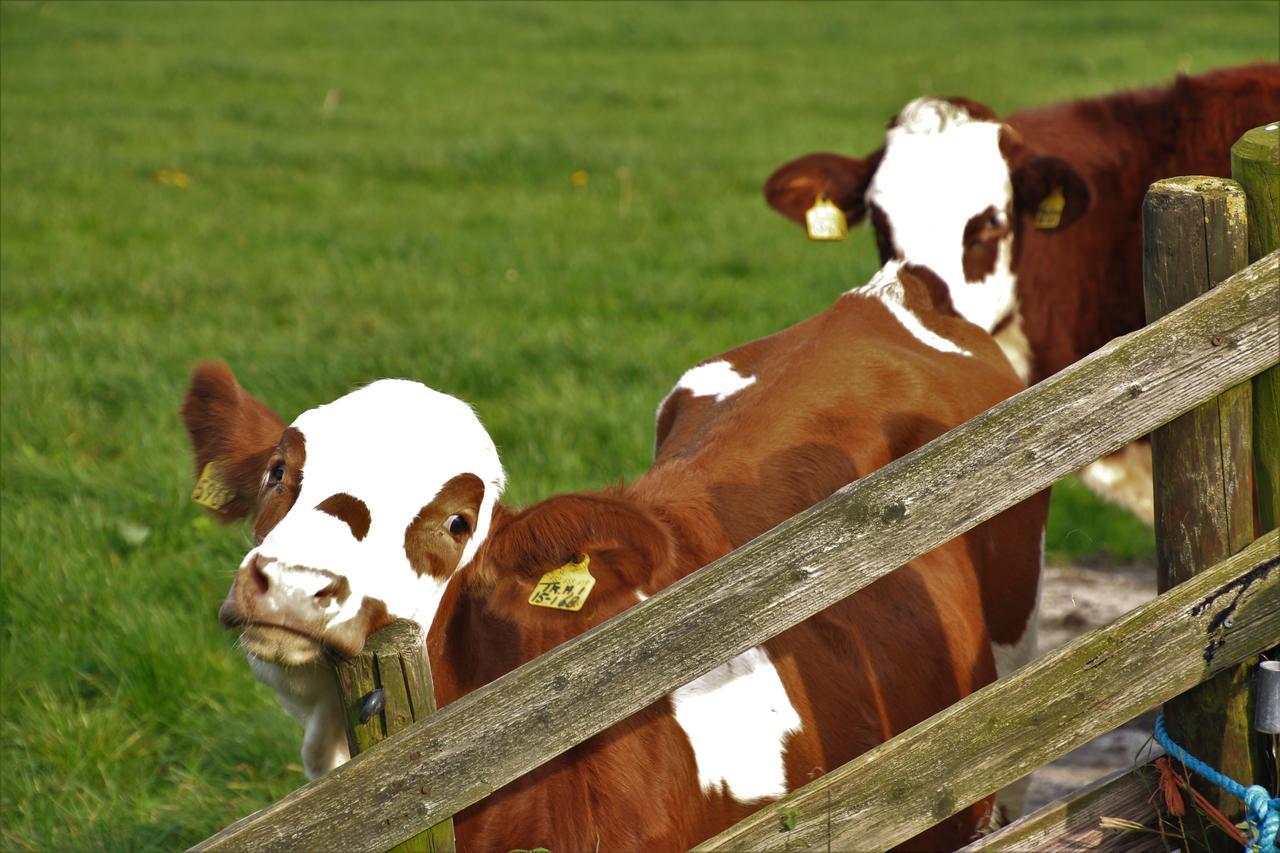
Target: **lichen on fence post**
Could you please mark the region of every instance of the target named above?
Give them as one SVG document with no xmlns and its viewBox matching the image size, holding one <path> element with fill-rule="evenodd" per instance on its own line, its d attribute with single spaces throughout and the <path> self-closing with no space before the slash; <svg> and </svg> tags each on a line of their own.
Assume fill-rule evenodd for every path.
<svg viewBox="0 0 1280 853">
<path fill-rule="evenodd" d="M 433 687 L 426 647 L 426 631 L 416 623 L 400 620 L 380 630 L 369 637 L 362 652 L 354 657 L 332 661 L 340 695 L 347 714 L 346 722 L 348 742 L 353 757 L 434 712 L 435 708 Z M 455 850 L 452 818 L 450 818 L 391 848 L 395 853 L 445 853 Z"/>
<path fill-rule="evenodd" d="M 1280 247 L 1280 121 L 1269 125 L 1251 130 L 1242 136 L 1232 148 L 1232 176 L 1242 185 L 1247 197 L 1248 223 L 1248 254 L 1250 263 Z M 1280 367 L 1271 367 L 1253 380 L 1255 474 L 1257 481 L 1258 505 L 1262 533 L 1280 525 Z"/>
<path fill-rule="evenodd" d="M 1245 191 L 1248 216 L 1248 250 L 1250 263 L 1280 247 L 1280 121 L 1248 131 L 1231 147 L 1232 175 Z M 1253 381 L 1253 445 L 1259 533 L 1280 527 L 1280 365 L 1261 372 Z M 1255 781 L 1273 791 L 1280 785 L 1280 751 L 1273 748 L 1271 760 L 1265 763 L 1266 774 Z M 1265 655 L 1274 660 L 1280 652 L 1280 646 L 1273 646 Z"/>
<path fill-rule="evenodd" d="M 1252 489 L 1252 386 L 1245 381 L 1161 427 L 1152 434 L 1154 490 L 1159 592 L 1165 591 L 1246 547 L 1254 537 Z M 1235 182 L 1219 178 L 1187 177 L 1157 181 L 1149 190 L 1143 204 L 1143 275 L 1148 324 L 1202 294 L 1247 265 L 1245 194 Z M 1236 779 L 1252 780 L 1259 765 L 1250 733 L 1247 665 L 1225 671 L 1164 705 L 1172 734 L 1194 754 Z M 1196 786 L 1222 812 L 1236 821 L 1243 817 L 1244 805 L 1216 787 L 1203 782 Z M 1230 336 L 1211 334 L 1210 345 L 1232 347 Z"/>
</svg>

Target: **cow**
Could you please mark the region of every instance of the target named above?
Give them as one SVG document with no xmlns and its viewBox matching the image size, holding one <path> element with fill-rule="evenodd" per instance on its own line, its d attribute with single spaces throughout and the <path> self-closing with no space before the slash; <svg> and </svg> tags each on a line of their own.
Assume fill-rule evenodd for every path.
<svg viewBox="0 0 1280 853">
<path fill-rule="evenodd" d="M 774 335 L 742 346 L 690 369 L 660 406 L 656 462 L 632 485 L 555 496 L 518 511 L 498 501 L 506 479 L 492 438 L 466 403 L 409 380 L 379 380 L 286 423 L 244 390 L 224 363 L 197 366 L 181 411 L 190 435 L 201 500 L 224 521 L 253 515 L 253 540 L 220 610 L 221 623 L 238 632 L 253 670 L 305 726 L 302 761 L 313 778 L 348 759 L 341 707 L 323 651 L 356 654 L 370 634 L 399 617 L 429 625 L 427 648 L 438 704 L 444 706 L 634 605 L 855 480 L 931 440 L 1023 387 L 993 338 L 955 313 L 944 285 L 927 271 L 889 265 L 870 285 L 844 294 L 827 311 Z M 1048 495 L 1041 493 L 693 681 L 456 815 L 458 849 L 683 850 L 996 679 L 998 649 L 1016 655 L 1033 637 Z M 957 847 L 992 817 L 991 797 L 937 824 L 909 845 L 930 849 Z"/>
<path fill-rule="evenodd" d="M 831 153 L 812 153 L 778 167 L 764 184 L 765 199 L 782 215 L 803 224 L 808 210 L 824 197 L 843 211 L 849 224 L 870 218 L 882 263 L 897 259 L 928 266 L 944 280 L 959 313 L 994 335 L 1024 380 L 1033 383 L 1064 368 L 1113 339 L 1143 326 L 1140 205 L 1149 184 L 1164 177 L 1192 174 L 1230 176 L 1230 147 L 1244 131 L 1280 118 L 1280 64 L 1266 63 L 1178 77 L 1173 84 L 1021 111 L 999 118 L 991 108 L 966 98 L 919 97 L 906 105 L 889 124 L 883 145 L 862 159 Z M 1141 443 L 1085 468 L 1083 478 L 1093 489 L 1129 508 L 1149 523 L 1153 517 L 1149 444 Z"/>
</svg>

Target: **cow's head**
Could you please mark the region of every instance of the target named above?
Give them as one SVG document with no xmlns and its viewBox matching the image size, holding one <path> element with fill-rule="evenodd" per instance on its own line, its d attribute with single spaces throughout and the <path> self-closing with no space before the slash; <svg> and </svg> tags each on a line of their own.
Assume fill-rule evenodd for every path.
<svg viewBox="0 0 1280 853">
<path fill-rule="evenodd" d="M 194 449 L 197 473 L 217 480 L 219 517 L 228 520 L 254 513 L 254 546 L 242 561 L 219 615 L 224 625 L 242 630 L 242 643 L 253 658 L 273 664 L 298 665 L 316 662 L 324 645 L 344 654 L 358 654 L 369 634 L 399 617 L 429 626 L 448 579 L 471 560 L 486 537 L 504 478 L 495 446 L 473 411 L 459 400 L 408 380 L 381 380 L 306 412 L 288 426 L 243 390 L 225 364 L 203 364 L 196 369 L 182 411 Z"/>
<path fill-rule="evenodd" d="M 850 224 L 870 216 L 882 262 L 899 259 L 931 268 L 946 282 L 956 308 L 965 318 L 991 332 L 1010 316 L 1016 306 L 1014 265 L 1020 232 L 1027 226 L 1051 232 L 1066 228 L 1088 209 L 1091 195 L 1085 181 L 1064 160 L 1042 155 L 1024 144 L 1015 130 L 997 120 L 991 109 L 966 99 L 921 98 L 909 103 L 889 125 L 884 146 L 863 160 L 828 153 L 810 154 L 779 167 L 765 184 L 766 199 L 780 213 L 802 224 L 810 207 L 824 195 L 844 210 Z"/>
</svg>

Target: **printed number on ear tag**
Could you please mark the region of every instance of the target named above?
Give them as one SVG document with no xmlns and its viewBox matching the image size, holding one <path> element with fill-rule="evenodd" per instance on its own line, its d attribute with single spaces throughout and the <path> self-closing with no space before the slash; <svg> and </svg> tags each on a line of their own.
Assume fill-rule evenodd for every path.
<svg viewBox="0 0 1280 853">
<path fill-rule="evenodd" d="M 222 475 L 220 465 L 215 461 L 210 461 L 204 468 L 197 482 L 191 499 L 198 504 L 214 511 L 219 511 L 236 498 L 236 493 L 227 483 Z"/>
<path fill-rule="evenodd" d="M 846 238 L 848 231 L 847 219 L 843 210 L 834 204 L 824 193 L 806 213 L 806 226 L 809 239 L 819 241 L 838 241 Z"/>
<path fill-rule="evenodd" d="M 581 609 L 596 582 L 595 578 L 588 572 L 589 556 L 585 555 L 580 563 L 568 563 L 543 575 L 537 584 L 528 601 L 530 605 L 575 612 Z"/>
<path fill-rule="evenodd" d="M 1042 200 L 1036 212 L 1034 224 L 1037 229 L 1045 230 L 1054 229 L 1059 226 L 1065 206 L 1065 200 L 1062 188 L 1057 186 L 1053 191 Z"/>
</svg>

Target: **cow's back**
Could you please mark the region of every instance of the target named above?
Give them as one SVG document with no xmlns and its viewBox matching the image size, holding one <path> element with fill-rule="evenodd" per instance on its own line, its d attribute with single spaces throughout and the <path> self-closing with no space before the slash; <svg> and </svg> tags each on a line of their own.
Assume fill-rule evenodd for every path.
<svg viewBox="0 0 1280 853">
<path fill-rule="evenodd" d="M 705 481 L 718 525 L 729 546 L 739 546 L 851 482 L 900 457 L 1019 391 L 1022 386 L 992 338 L 952 314 L 930 310 L 910 288 L 906 300 L 925 328 L 911 333 L 880 299 L 853 291 L 823 314 L 780 333 L 718 356 L 747 384 L 723 399 L 676 389 L 661 411 L 657 472 L 666 467 L 695 472 Z M 961 698 L 998 676 L 991 643 L 1016 644 L 1034 615 L 1047 495 L 1039 495 L 927 554 L 765 644 L 805 725 L 787 744 L 787 787 L 794 788 L 844 763 Z M 975 806 L 915 840 L 925 847 L 953 846 L 964 840 L 981 815 Z M 932 346 L 920 339 L 938 335 Z"/>
</svg>

